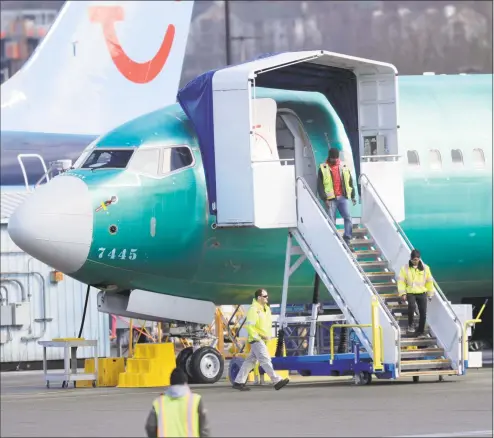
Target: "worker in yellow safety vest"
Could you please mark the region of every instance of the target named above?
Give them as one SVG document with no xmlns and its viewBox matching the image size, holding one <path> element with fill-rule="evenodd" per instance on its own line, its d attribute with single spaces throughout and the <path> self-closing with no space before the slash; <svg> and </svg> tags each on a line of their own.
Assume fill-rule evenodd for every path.
<svg viewBox="0 0 494 438">
<path fill-rule="evenodd" d="M 325 203 L 328 210 L 328 215 L 334 224 L 336 221 L 336 211 L 339 211 L 344 221 L 344 231 L 343 238 L 349 247 L 352 236 L 352 220 L 349 209 L 350 198 L 354 206 L 356 203 L 354 187 L 350 170 L 346 166 L 341 164 L 339 157 L 339 150 L 333 147 L 329 150 L 327 162 L 321 163 L 318 174 L 318 195 Z"/>
<path fill-rule="evenodd" d="M 410 261 L 401 268 L 398 279 L 398 292 L 403 302 L 408 301 L 408 332 L 413 333 L 420 338 L 427 337 L 424 333 L 425 327 L 427 308 L 427 302 L 431 300 L 434 293 L 434 286 L 430 268 L 426 264 L 421 261 L 421 254 L 416 248 L 411 252 Z M 414 320 L 414 316 L 416 304 L 419 312 L 419 322 L 417 330 L 415 332 Z"/>
<path fill-rule="evenodd" d="M 248 335 L 248 341 L 250 345 L 250 353 L 242 365 L 233 384 L 233 388 L 243 391 L 251 390 L 246 385 L 248 375 L 252 370 L 258 360 L 260 365 L 270 378 L 273 383 L 276 390 L 283 388 L 289 382 L 288 378 L 284 379 L 275 373 L 272 364 L 269 352 L 265 342 L 270 339 L 272 330 L 272 318 L 270 308 L 268 304 L 268 292 L 264 289 L 258 289 L 255 294 L 252 304 L 248 311 L 245 324 Z"/>
<path fill-rule="evenodd" d="M 186 374 L 181 368 L 177 368 L 172 371 L 170 379 L 170 385 L 164 393 L 154 400 L 152 407 L 147 419 L 145 427 L 148 438 L 169 437 L 206 437 L 210 436 L 210 432 L 202 399 L 200 395 L 192 392 L 188 385 L 188 379 Z"/>
</svg>

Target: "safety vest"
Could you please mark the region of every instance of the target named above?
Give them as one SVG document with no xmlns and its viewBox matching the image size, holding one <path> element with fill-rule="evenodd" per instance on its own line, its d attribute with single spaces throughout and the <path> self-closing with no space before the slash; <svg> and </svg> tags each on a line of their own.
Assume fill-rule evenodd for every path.
<svg viewBox="0 0 494 438">
<path fill-rule="evenodd" d="M 262 306 L 254 298 L 252 304 L 248 311 L 245 324 L 248 335 L 248 342 L 257 341 L 261 340 L 261 335 L 269 339 L 271 337 L 272 327 L 272 320 L 271 311 L 269 306 Z"/>
<path fill-rule="evenodd" d="M 190 392 L 182 397 L 174 398 L 167 395 L 162 395 L 153 401 L 153 406 L 157 416 L 158 432 L 157 437 L 199 437 L 199 417 L 198 408 L 201 396 Z"/>
<path fill-rule="evenodd" d="M 398 291 L 400 295 L 409 294 L 421 294 L 427 292 L 432 295 L 434 291 L 433 284 L 433 280 L 430 269 L 427 265 L 423 264 L 425 270 L 421 271 L 415 267 L 410 268 L 408 264 L 407 264 L 401 268 L 398 279 Z"/>
<path fill-rule="evenodd" d="M 326 200 L 331 200 L 335 198 L 332 175 L 329 165 L 325 162 L 320 165 L 321 173 L 322 171 L 324 189 L 326 196 Z M 343 195 L 347 197 L 348 199 L 352 198 L 352 188 L 350 184 L 351 174 L 349 170 L 346 166 L 342 166 L 344 167 L 339 167 L 340 174 L 340 178 L 342 182 L 342 187 Z"/>
</svg>

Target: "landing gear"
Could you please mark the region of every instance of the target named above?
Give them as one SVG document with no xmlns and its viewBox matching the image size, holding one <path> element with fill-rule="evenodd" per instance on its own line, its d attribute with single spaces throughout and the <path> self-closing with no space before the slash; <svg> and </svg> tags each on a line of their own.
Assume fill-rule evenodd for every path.
<svg viewBox="0 0 494 438">
<path fill-rule="evenodd" d="M 189 383 L 196 383 L 192 374 L 190 371 L 190 361 L 193 354 L 193 347 L 187 347 L 180 352 L 176 359 L 177 368 L 178 367 L 184 371 L 187 375 L 189 380 Z"/>
<path fill-rule="evenodd" d="M 366 371 L 363 371 L 355 375 L 355 384 L 358 385 L 369 385 L 372 381 L 372 374 Z"/>
<path fill-rule="evenodd" d="M 444 380 L 444 376 L 443 375 L 439 375 L 439 382 L 443 382 Z"/>
<path fill-rule="evenodd" d="M 206 383 L 210 384 L 215 383 L 221 378 L 224 370 L 224 359 L 214 347 L 204 346 L 195 351 L 191 357 L 190 364 L 190 370 L 195 380 L 199 383 Z"/>
<path fill-rule="evenodd" d="M 212 347 L 206 346 L 193 351 L 193 347 L 186 348 L 179 353 L 176 360 L 178 367 L 185 371 L 189 378 L 189 383 L 196 383 L 209 384 L 216 383 L 222 376 L 224 369 L 224 359 L 216 349 Z"/>
<path fill-rule="evenodd" d="M 418 376 L 413 376 L 413 381 L 414 383 L 418 383 L 420 379 L 420 377 Z"/>
</svg>

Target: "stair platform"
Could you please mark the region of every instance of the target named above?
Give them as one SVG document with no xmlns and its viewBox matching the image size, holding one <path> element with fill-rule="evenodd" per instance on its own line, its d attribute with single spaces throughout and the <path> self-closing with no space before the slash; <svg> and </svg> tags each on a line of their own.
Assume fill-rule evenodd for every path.
<svg viewBox="0 0 494 438">
<path fill-rule="evenodd" d="M 363 372 L 371 374 L 375 373 L 385 378 L 391 378 L 392 374 L 392 369 L 385 364 L 384 371 L 375 372 L 373 369 L 373 363 L 369 354 L 365 352 L 352 353 L 334 354 L 332 364 L 330 360 L 332 356 L 328 354 L 308 356 L 298 356 L 276 357 L 271 358 L 274 370 L 283 370 L 296 371 L 305 376 L 351 376 Z"/>
</svg>

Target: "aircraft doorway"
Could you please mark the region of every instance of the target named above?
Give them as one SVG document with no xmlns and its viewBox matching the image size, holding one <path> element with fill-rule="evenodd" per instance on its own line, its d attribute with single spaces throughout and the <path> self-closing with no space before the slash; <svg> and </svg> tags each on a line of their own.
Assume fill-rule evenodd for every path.
<svg viewBox="0 0 494 438">
<path fill-rule="evenodd" d="M 276 140 L 278 151 L 279 159 L 282 160 L 286 159 L 291 161 L 281 161 L 281 165 L 295 165 L 295 178 L 299 177 L 303 177 L 315 195 L 317 191 L 317 170 L 313 150 L 307 134 L 299 118 L 292 110 L 286 109 L 279 109 L 276 119 Z"/>
</svg>

